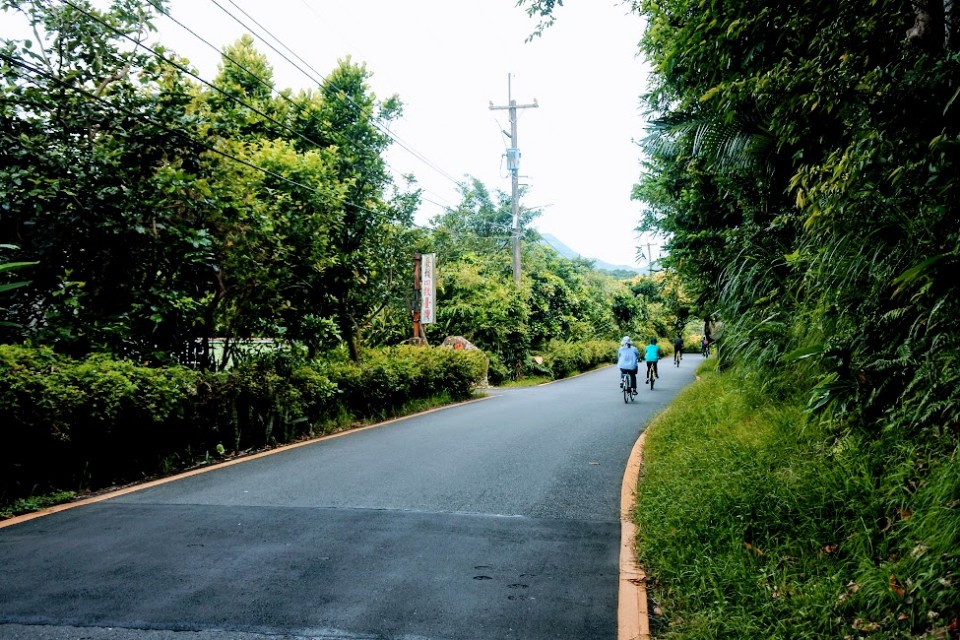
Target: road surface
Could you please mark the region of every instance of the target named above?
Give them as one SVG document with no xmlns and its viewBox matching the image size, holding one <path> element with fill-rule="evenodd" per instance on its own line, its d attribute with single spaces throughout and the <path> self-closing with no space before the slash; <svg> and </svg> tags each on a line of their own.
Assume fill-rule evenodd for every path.
<svg viewBox="0 0 960 640">
<path fill-rule="evenodd" d="M 699 358 L 688 357 L 679 370 L 664 358 L 656 390 L 641 387 L 636 403 L 624 404 L 618 387 L 619 370 L 610 367 L 575 378 L 533 388 L 492 390 L 488 398 L 295 448 L 80 507 L 0 528 L 0 638 L 15 640 L 241 640 L 292 639 L 353 640 L 616 639 L 620 484 L 629 452 L 645 426 L 692 378 Z"/>
</svg>

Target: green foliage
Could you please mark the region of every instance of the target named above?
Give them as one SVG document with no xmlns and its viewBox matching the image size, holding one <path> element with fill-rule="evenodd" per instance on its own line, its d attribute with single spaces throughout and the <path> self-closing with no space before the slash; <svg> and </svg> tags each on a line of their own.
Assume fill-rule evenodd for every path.
<svg viewBox="0 0 960 640">
<path fill-rule="evenodd" d="M 403 309 L 406 265 L 417 235 L 410 227 L 419 194 L 396 190 L 382 156 L 392 140 L 383 127 L 402 112 L 398 98 L 377 101 L 368 88 L 366 67 L 343 60 L 314 92 L 274 92 L 273 71 L 249 35 L 226 47 L 218 76 L 208 85 L 195 84 L 186 74 L 186 63 L 162 47 L 129 46 L 143 40 L 157 7 L 120 1 L 101 11 L 87 3 L 4 2 L 4 12 L 21 12 L 38 36 L 29 40 L 4 40 L 0 69 L 0 242 L 18 242 L 17 262 L 37 262 L 30 279 L 3 312 L 0 341 L 31 340 L 77 356 L 97 351 L 140 360 L 214 368 L 210 338 L 225 338 L 230 344 L 256 337 L 297 344 L 315 355 L 345 340 L 356 356 L 362 329 L 389 307 Z"/>
<path fill-rule="evenodd" d="M 582 343 L 552 343 L 544 358 L 544 363 L 552 373 L 555 379 L 561 379 L 579 373 L 593 369 L 601 365 L 615 363 L 618 345 L 617 341 L 591 341 Z"/>
<path fill-rule="evenodd" d="M 671 626 L 664 637 L 946 637 L 957 619 L 955 500 L 943 496 L 955 488 L 960 389 L 956 375 L 960 332 L 958 235 L 960 112 L 956 107 L 958 11 L 951 3 L 830 3 L 813 0 L 792 6 L 744 1 L 721 3 L 635 2 L 648 24 L 641 46 L 654 71 L 646 101 L 656 121 L 644 145 L 649 162 L 633 196 L 646 204 L 640 228 L 667 234 L 669 255 L 663 262 L 681 279 L 696 315 L 723 320 L 717 364 L 739 372 L 739 383 L 769 399 L 743 410 L 726 402 L 729 384 L 710 383 L 690 402 L 722 406 L 685 417 L 691 431 L 670 428 L 675 445 L 655 444 L 649 459 L 666 490 L 684 506 L 646 504 L 645 522 L 680 517 L 665 528 L 691 536 L 678 542 L 651 531 L 641 536 L 640 549 L 663 575 Z M 780 401 L 790 418 L 768 413 Z M 749 528 L 724 516 L 742 512 Z M 750 441 L 762 432 L 770 441 L 761 447 Z M 694 516 L 702 508 L 711 533 Z M 694 542 L 698 533 L 711 536 L 706 544 Z"/>
<path fill-rule="evenodd" d="M 443 395 L 452 400 L 462 400 L 471 396 L 474 389 L 487 377 L 487 358 L 480 350 L 456 350 L 444 347 L 430 348 L 405 345 L 364 351 L 358 363 L 346 361 L 324 365 L 322 370 L 338 388 L 337 403 L 339 413 L 355 416 L 360 419 L 395 417 L 408 401 Z"/>
<path fill-rule="evenodd" d="M 102 487 L 179 469 L 220 456 L 282 444 L 360 422 L 401 415 L 413 404 L 468 399 L 487 374 L 487 359 L 483 352 L 407 346 L 366 351 L 359 364 L 349 360 L 309 361 L 292 352 L 268 353 L 247 358 L 227 371 L 200 373 L 183 367 L 149 368 L 96 355 L 79 361 L 55 354 L 52 350 L 0 345 L 0 421 L 4 445 L 0 450 L 0 502 L 63 488 L 77 490 Z"/>
<path fill-rule="evenodd" d="M 36 265 L 38 262 L 16 262 L 0 263 L 0 290 L 0 294 L 11 295 L 7 292 L 29 285 L 29 281 L 17 280 L 12 280 L 8 277 L 13 274 L 13 272 Z M 15 328 L 20 326 L 16 324 L 0 320 L 0 327 L 8 327 Z M 0 244 L 0 250 L 15 250 L 18 248 L 14 245 Z M 0 313 L 4 312 L 6 308 L 0 307 Z"/>
<path fill-rule="evenodd" d="M 832 412 L 843 422 L 856 413 L 871 430 L 890 410 L 914 425 L 954 422 L 957 387 L 943 379 L 953 360 L 956 238 L 957 143 L 960 139 L 960 114 L 953 105 L 953 79 L 960 67 L 954 18 L 904 40 L 903 32 L 916 18 L 911 7 L 885 1 L 865 7 L 808 1 L 798 12 L 744 1 L 704 11 L 695 3 L 637 3 L 650 23 L 641 45 L 655 69 L 653 88 L 645 100 L 658 118 L 645 145 L 651 162 L 634 195 L 649 205 L 642 226 L 669 234 L 669 266 L 679 274 L 703 316 L 719 313 L 728 326 L 723 361 L 744 366 L 779 367 L 784 354 L 807 353 L 798 370 L 811 393 L 811 407 Z M 910 345 L 899 355 L 887 346 L 891 341 Z"/>
<path fill-rule="evenodd" d="M 49 494 L 40 496 L 33 496 L 25 498 L 20 498 L 7 505 L 0 505 L 0 519 L 10 518 L 21 514 L 34 512 L 68 502 L 77 497 L 77 493 L 72 491 L 60 491 Z"/>
<path fill-rule="evenodd" d="M 549 376 L 554 375 L 531 359 L 532 354 L 551 351 L 555 343 L 580 343 L 618 339 L 623 333 L 654 332 L 670 323 L 662 320 L 666 310 L 650 308 L 651 301 L 627 284 L 592 268 L 588 261 L 564 259 L 526 227 L 538 212 L 521 208 L 522 277 L 519 286 L 513 282 L 510 237 L 512 218 L 510 201 L 504 193 L 493 196 L 483 184 L 473 179 L 463 190 L 463 202 L 435 218 L 429 240 L 438 257 L 437 323 L 428 327 L 428 338 L 462 335 L 489 354 L 491 382 L 498 384 L 509 378 L 515 380 L 526 375 Z M 651 281 L 647 291 L 657 300 L 663 283 Z M 564 371 L 582 370 L 563 366 Z"/>
<path fill-rule="evenodd" d="M 0 419 L 4 432 L 0 496 L 23 496 L 35 488 L 79 488 L 89 483 L 100 485 L 116 481 L 136 479 L 142 471 L 151 471 L 159 456 L 165 455 L 178 446 L 173 432 L 188 423 L 197 391 L 198 373 L 179 367 L 153 369 L 96 355 L 82 361 L 75 361 L 56 355 L 50 350 L 0 345 Z"/>
</svg>

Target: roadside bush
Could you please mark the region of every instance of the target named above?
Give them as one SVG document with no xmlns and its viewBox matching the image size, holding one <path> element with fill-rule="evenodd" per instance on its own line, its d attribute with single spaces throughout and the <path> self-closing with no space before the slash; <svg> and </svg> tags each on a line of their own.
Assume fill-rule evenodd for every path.
<svg viewBox="0 0 960 640">
<path fill-rule="evenodd" d="M 270 354 L 253 357 L 225 372 L 201 373 L 181 367 L 150 368 L 97 355 L 79 362 L 47 350 L 0 344 L 0 503 L 60 489 L 82 490 L 135 481 L 150 476 L 181 469 L 218 456 L 282 444 L 353 423 L 401 414 L 412 402 L 460 400 L 469 396 L 487 374 L 487 358 L 482 352 L 407 346 L 368 351 L 361 363 L 305 361 L 291 354 Z"/>
<path fill-rule="evenodd" d="M 499 355 L 493 352 L 485 352 L 489 360 L 489 364 L 488 379 L 490 384 L 496 386 L 501 385 L 510 380 L 510 370 L 503 362 Z"/>
<path fill-rule="evenodd" d="M 487 376 L 488 357 L 480 350 L 457 350 L 445 347 L 427 347 L 403 345 L 365 351 L 359 364 L 347 361 L 324 364 L 322 369 L 339 391 L 335 401 L 343 412 L 358 419 L 393 415 L 409 402 L 443 396 L 455 401 L 467 398 Z"/>
<path fill-rule="evenodd" d="M 217 450 L 218 445 L 227 451 L 234 452 L 261 448 L 289 442 L 305 435 L 311 435 L 307 406 L 301 385 L 307 381 L 304 375 L 296 377 L 291 373 L 284 375 L 286 366 L 268 358 L 251 358 L 226 372 L 204 374 L 191 428 L 192 437 L 185 437 L 184 442 L 192 452 L 206 452 Z M 322 389 L 322 380 L 312 379 L 313 386 Z M 315 389 L 312 394 L 315 400 L 322 400 Z"/>
<path fill-rule="evenodd" d="M 16 497 L 53 488 L 75 488 L 88 483 L 102 484 L 126 479 L 140 471 L 155 469 L 161 456 L 178 447 L 171 435 L 188 421 L 196 394 L 198 373 L 179 367 L 154 369 L 97 355 L 80 362 L 54 354 L 52 350 L 0 345 L 0 420 L 3 442 L 0 455 L 0 498 Z"/>
<path fill-rule="evenodd" d="M 544 364 L 552 371 L 555 378 L 560 379 L 585 371 L 593 369 L 601 365 L 615 363 L 618 346 L 615 341 L 587 341 L 589 342 L 574 343 L 552 342 L 549 346 L 549 350 L 544 356 Z"/>
</svg>

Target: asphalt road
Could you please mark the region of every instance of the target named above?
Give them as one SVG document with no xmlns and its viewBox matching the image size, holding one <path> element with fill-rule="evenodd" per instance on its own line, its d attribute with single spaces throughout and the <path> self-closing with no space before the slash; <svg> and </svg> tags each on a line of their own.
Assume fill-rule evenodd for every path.
<svg viewBox="0 0 960 640">
<path fill-rule="evenodd" d="M 293 449 L 0 529 L 0 638 L 7 640 L 264 640 L 268 638 L 357 640 L 616 639 L 620 485 L 629 451 L 645 426 L 692 378 L 699 357 L 687 357 L 679 370 L 663 359 L 656 390 L 642 388 L 635 404 L 623 404 L 615 367 L 540 387 L 492 391 L 488 398 Z"/>
</svg>

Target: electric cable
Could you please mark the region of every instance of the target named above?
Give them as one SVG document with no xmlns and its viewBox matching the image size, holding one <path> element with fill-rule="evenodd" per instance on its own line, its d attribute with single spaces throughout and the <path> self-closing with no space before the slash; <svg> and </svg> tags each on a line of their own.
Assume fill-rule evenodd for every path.
<svg viewBox="0 0 960 640">
<path fill-rule="evenodd" d="M 129 117 L 143 121 L 180 137 L 206 150 L 291 185 L 304 189 L 317 195 L 328 204 L 340 205 L 347 204 L 373 215 L 381 214 L 349 200 L 331 201 L 329 195 L 312 187 L 228 153 L 194 137 L 181 129 L 153 120 L 142 113 L 138 113 L 112 103 L 83 88 L 70 83 L 21 59 L 11 56 L 0 50 L 0 59 L 11 65 L 47 79 L 66 89 L 74 91 L 88 99 L 120 112 Z M 36 83 L 34 79 L 23 74 L 18 74 L 21 78 Z"/>
<path fill-rule="evenodd" d="M 234 15 L 217 0 L 209 0 L 228 16 L 249 32 L 256 35 L 270 48 L 311 81 L 319 85 L 328 83 L 327 78 L 315 69 L 307 62 L 232 0 L 227 0 L 272 39 L 288 51 L 296 58 L 309 68 L 315 77 L 280 51 L 255 30 Z M 442 169 L 421 153 L 411 147 L 388 128 L 375 120 L 371 120 L 379 130 L 392 139 L 401 147 L 432 169 L 459 187 L 463 184 Z M 343 98 L 350 102 L 358 109 L 362 108 L 351 96 L 344 94 Z"/>
<path fill-rule="evenodd" d="M 313 146 L 322 147 L 320 143 L 309 138 L 280 122 L 256 107 L 236 97 L 207 81 L 184 66 L 164 56 L 155 50 L 139 41 L 103 20 L 97 16 L 88 12 L 75 4 L 70 0 L 60 0 L 65 4 L 82 14 L 96 21 L 105 27 L 139 47 L 147 51 L 163 62 L 189 75 L 231 101 L 250 110 L 273 124 L 294 135 Z"/>
<path fill-rule="evenodd" d="M 197 39 L 215 51 L 225 59 L 234 65 L 249 77 L 278 97 L 283 100 L 294 106 L 299 106 L 296 102 L 283 92 L 279 91 L 272 85 L 266 82 L 256 74 L 247 68 L 240 62 L 233 58 L 193 30 L 175 17 L 161 6 L 156 5 L 155 0 L 148 0 L 149 4 L 162 15 L 176 24 Z M 395 141 L 399 140 L 392 132 L 386 131 L 378 125 L 376 117 L 370 121 L 379 130 L 387 135 Z M 188 70 L 183 70 L 204 84 L 219 91 L 217 88 L 194 74 Z M 385 164 L 398 175 L 402 175 L 402 173 L 384 159 Z M 423 187 L 419 187 L 424 191 L 431 193 L 443 200 L 443 196 Z M 436 170 L 425 158 L 418 158 Z M 163 60 L 172 64 L 176 64 L 156 54 Z M 335 94 L 331 97 L 342 99 L 340 94 Z M 438 205 L 450 207 L 455 206 L 448 202 L 446 205 Z M 310 143 L 318 146 L 322 146 L 315 142 Z M 218 5 L 223 12 L 227 10 Z M 456 182 L 457 186 L 461 186 L 462 183 Z M 246 106 L 250 106 L 241 101 L 239 101 Z M 240 23 L 245 28 L 247 26 Z M 323 82 L 327 82 L 326 77 Z M 236 98 L 228 95 L 227 97 Z M 311 78 L 312 82 L 316 80 Z M 411 150 L 405 149 L 409 152 Z M 144 46 L 144 48 L 150 49 Z"/>
<path fill-rule="evenodd" d="M 119 36 L 128 40 L 137 47 L 145 50 L 163 62 L 194 78 L 201 83 L 233 102 L 250 110 L 280 128 L 303 140 L 312 146 L 323 147 L 323 145 L 309 138 L 285 125 L 256 107 L 224 91 L 195 73 L 188 68 L 166 57 L 157 51 L 113 26 L 70 0 L 61 0 L 64 4 L 109 29 Z M 237 61 L 220 52 L 224 56 L 250 77 L 263 86 L 286 100 L 292 105 L 297 106 L 296 102 L 267 83 Z M 152 2 L 147 0 L 151 6 L 186 30 L 205 44 L 217 51 L 216 47 L 201 37 L 188 27 Z M 266 173 L 272 173 L 267 170 L 225 153 L 200 141 L 193 140 L 209 150 Z M 370 213 L 376 213 L 358 204 L 348 201 L 343 202 Z M 451 204 L 444 205 L 431 200 L 431 203 L 444 208 L 453 208 Z M 173 129 L 165 125 L 160 125 L 172 133 Z M 384 164 L 396 171 L 384 158 Z M 310 188 L 295 182 L 286 180 L 301 187 Z M 84 91 L 77 87 L 68 87 L 80 92 Z M 378 129 L 383 130 L 376 122 L 372 122 Z M 41 70 L 34 69 L 35 72 L 45 75 Z M 137 117 L 137 115 L 127 112 L 128 116 Z M 97 95 L 90 94 L 92 98 L 99 99 Z M 421 191 L 433 192 L 421 187 Z M 272 174 L 277 177 L 282 179 L 282 175 Z M 439 194 L 435 194 L 441 199 L 444 199 Z M 222 6 L 214 2 L 219 7 L 224 10 Z M 351 102 L 359 108 L 351 98 Z M 310 189 L 319 194 L 316 190 Z M 105 104 L 110 104 L 100 100 Z"/>
</svg>

